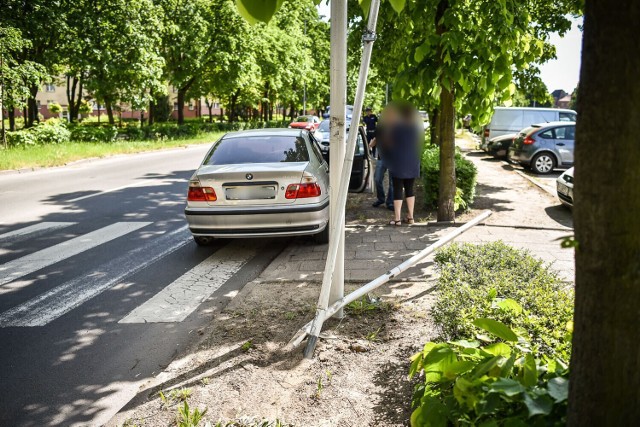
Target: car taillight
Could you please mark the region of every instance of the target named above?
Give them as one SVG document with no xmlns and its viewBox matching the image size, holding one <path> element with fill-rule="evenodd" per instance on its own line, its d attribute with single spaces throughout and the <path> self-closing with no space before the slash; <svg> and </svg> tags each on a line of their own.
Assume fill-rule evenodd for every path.
<svg viewBox="0 0 640 427">
<path fill-rule="evenodd" d="M 188 195 L 187 201 L 216 201 L 217 199 L 216 193 L 212 187 L 189 186 Z"/>
<path fill-rule="evenodd" d="M 311 183 L 290 184 L 287 188 L 285 194 L 285 199 L 291 199 L 304 198 L 317 197 L 321 195 L 321 189 L 319 185 L 315 182 Z"/>
<path fill-rule="evenodd" d="M 490 129 L 486 128 L 484 130 L 484 137 L 488 138 L 490 134 Z"/>
<path fill-rule="evenodd" d="M 531 136 L 527 136 L 523 141 L 523 144 L 528 145 L 534 144 L 535 142 L 535 141 Z"/>
</svg>

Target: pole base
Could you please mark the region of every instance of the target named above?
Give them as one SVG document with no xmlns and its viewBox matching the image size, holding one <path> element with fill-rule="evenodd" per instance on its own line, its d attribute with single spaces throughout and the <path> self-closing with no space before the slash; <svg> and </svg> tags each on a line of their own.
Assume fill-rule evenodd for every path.
<svg viewBox="0 0 640 427">
<path fill-rule="evenodd" d="M 313 357 L 318 338 L 317 336 L 309 335 L 308 337 L 307 344 L 304 351 L 304 358 L 307 359 L 312 359 Z"/>
</svg>

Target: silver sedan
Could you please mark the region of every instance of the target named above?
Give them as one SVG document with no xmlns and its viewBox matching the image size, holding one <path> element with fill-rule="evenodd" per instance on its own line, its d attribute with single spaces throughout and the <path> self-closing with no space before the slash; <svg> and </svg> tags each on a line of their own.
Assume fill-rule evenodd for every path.
<svg viewBox="0 0 640 427">
<path fill-rule="evenodd" d="M 320 244 L 328 242 L 329 190 L 328 167 L 315 140 L 309 137 L 308 131 L 291 129 L 265 129 L 228 133 L 215 142 L 190 180 L 185 214 L 192 234 L 199 245 L 209 244 L 213 237 L 250 237 L 273 236 L 313 235 Z"/>
</svg>

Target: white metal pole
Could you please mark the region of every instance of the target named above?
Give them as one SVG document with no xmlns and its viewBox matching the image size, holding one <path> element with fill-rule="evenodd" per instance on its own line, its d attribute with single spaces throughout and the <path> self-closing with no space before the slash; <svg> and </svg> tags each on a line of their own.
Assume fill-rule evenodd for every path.
<svg viewBox="0 0 640 427">
<path fill-rule="evenodd" d="M 462 226 L 452 231 L 399 265 L 393 268 L 384 274 L 364 285 L 340 300 L 335 302 L 328 306 L 324 313 L 325 318 L 331 317 L 333 313 L 354 301 L 366 295 L 421 261 L 441 247 L 448 243 L 471 228 L 487 219 L 493 212 L 486 210 Z M 310 334 L 314 326 L 315 318 L 314 321 L 308 323 L 304 326 L 296 334 L 289 343 L 289 346 L 296 347 L 300 344 L 307 334 Z"/>
<path fill-rule="evenodd" d="M 331 220 L 334 225 L 337 221 L 340 230 L 333 226 L 330 230 L 329 248 L 317 310 L 304 354 L 304 358 L 312 358 L 316 343 L 323 324 L 327 318 L 326 311 L 328 305 L 339 301 L 344 293 L 344 232 L 345 210 L 348 188 L 352 167 L 358 128 L 362 109 L 368 71 L 375 34 L 379 4 L 379 0 L 372 0 L 367 25 L 367 30 L 363 38 L 364 46 L 352 118 L 353 130 L 349 135 L 338 188 L 332 186 L 332 195 Z M 341 104 L 341 118 L 343 125 L 345 118 L 345 104 Z M 343 317 L 342 306 L 334 314 L 338 317 Z M 332 3 L 332 31 L 335 24 Z M 346 56 L 344 57 L 345 71 L 345 86 L 346 90 Z M 331 128 L 331 139 L 336 132 L 336 128 Z M 336 273 L 340 274 L 342 280 L 338 281 Z M 332 173 L 335 166 L 331 158 Z M 334 107 L 332 101 L 331 109 L 332 115 Z M 334 126 L 333 115 L 331 125 Z M 344 9 L 346 18 L 346 3 Z M 333 89 L 331 95 L 333 101 Z"/>
<path fill-rule="evenodd" d="M 330 246 L 337 246 L 336 260 L 332 264 L 333 277 L 329 285 L 329 297 L 327 302 L 332 303 L 344 297 L 344 242 L 345 238 L 344 221 L 339 219 L 339 191 L 345 155 L 345 129 L 347 94 L 347 0 L 331 0 L 330 61 L 330 168 Z M 343 315 L 341 310 L 337 315 L 340 319 Z"/>
</svg>

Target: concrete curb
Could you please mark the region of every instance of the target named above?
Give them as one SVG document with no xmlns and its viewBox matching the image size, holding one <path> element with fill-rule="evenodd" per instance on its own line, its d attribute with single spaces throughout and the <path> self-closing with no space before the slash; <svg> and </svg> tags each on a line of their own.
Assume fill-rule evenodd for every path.
<svg viewBox="0 0 640 427">
<path fill-rule="evenodd" d="M 93 157 L 80 159 L 69 162 L 62 165 L 46 167 L 34 167 L 18 169 L 0 170 L 0 176 L 7 175 L 14 175 L 40 171 L 56 170 L 85 163 L 91 163 L 97 161 L 117 158 L 122 157 L 131 157 L 144 154 L 156 153 L 161 152 L 182 150 L 196 147 L 200 147 L 209 143 L 203 143 L 201 144 L 187 144 L 179 146 L 162 148 L 140 151 L 133 153 L 120 153 L 109 155 L 102 157 Z"/>
<path fill-rule="evenodd" d="M 515 172 L 519 175 L 523 177 L 545 192 L 546 193 L 556 198 L 557 196 L 555 192 L 550 191 L 547 187 L 543 185 L 533 178 L 522 172 L 518 170 L 514 169 Z"/>
</svg>

